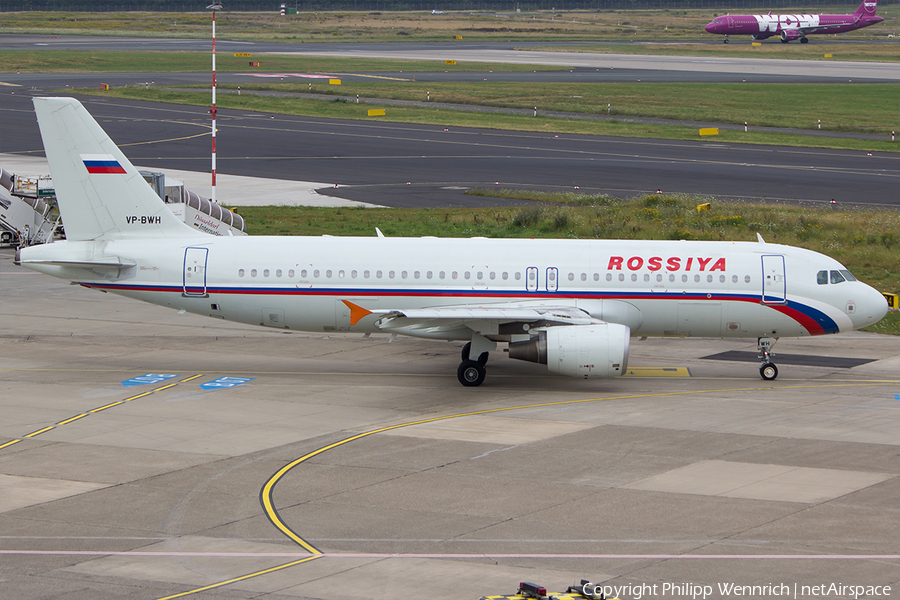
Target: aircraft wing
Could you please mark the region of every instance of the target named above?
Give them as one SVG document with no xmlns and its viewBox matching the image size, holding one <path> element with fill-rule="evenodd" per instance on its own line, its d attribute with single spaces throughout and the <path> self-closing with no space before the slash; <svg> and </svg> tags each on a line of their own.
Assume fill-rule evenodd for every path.
<svg viewBox="0 0 900 600">
<path fill-rule="evenodd" d="M 377 316 L 376 326 L 383 331 L 423 337 L 439 337 L 467 331 L 489 335 L 499 333 L 502 326 L 515 327 L 515 332 L 524 333 L 534 327 L 566 325 L 588 325 L 602 322 L 580 309 L 571 306 L 545 305 L 535 305 L 523 306 L 512 303 L 504 303 L 484 305 L 445 306 L 426 308 L 368 310 L 344 300 L 351 311 L 351 324 L 355 324 L 361 319 L 371 314 Z"/>
<path fill-rule="evenodd" d="M 802 26 L 795 29 L 804 34 L 823 32 L 827 32 L 829 30 L 845 26 L 848 24 L 846 23 L 842 23 L 838 24 L 817 25 L 813 26 Z"/>
</svg>

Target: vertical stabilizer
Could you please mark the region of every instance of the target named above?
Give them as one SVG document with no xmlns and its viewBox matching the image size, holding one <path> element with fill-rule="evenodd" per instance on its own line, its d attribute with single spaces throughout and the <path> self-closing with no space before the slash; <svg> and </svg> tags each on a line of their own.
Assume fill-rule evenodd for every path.
<svg viewBox="0 0 900 600">
<path fill-rule="evenodd" d="M 871 16 L 875 15 L 877 8 L 877 0 L 863 0 L 856 11 L 852 15 L 858 19 L 862 17 Z"/>
<path fill-rule="evenodd" d="M 198 233 L 178 220 L 78 100 L 71 98 L 33 98 L 36 114 L 67 239 L 78 240 L 113 239 L 131 237 L 197 237 Z"/>
</svg>

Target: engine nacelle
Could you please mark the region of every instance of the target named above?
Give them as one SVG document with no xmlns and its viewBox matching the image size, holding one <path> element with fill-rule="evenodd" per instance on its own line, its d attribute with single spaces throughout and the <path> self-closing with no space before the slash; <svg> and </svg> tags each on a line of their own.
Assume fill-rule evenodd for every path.
<svg viewBox="0 0 900 600">
<path fill-rule="evenodd" d="M 799 39 L 805 36 L 798 30 L 794 29 L 782 29 L 780 35 L 782 42 L 787 42 Z"/>
<path fill-rule="evenodd" d="M 509 344 L 509 354 L 510 358 L 545 364 L 551 372 L 558 373 L 562 375 L 589 378 L 605 378 L 621 376 L 626 371 L 630 342 L 630 330 L 627 326 L 611 323 L 601 324 L 551 327 L 539 332 L 537 337 L 525 342 L 513 342 Z"/>
<path fill-rule="evenodd" d="M 756 41 L 763 40 L 769 38 L 772 34 L 768 32 L 765 33 L 751 34 L 751 39 Z"/>
</svg>

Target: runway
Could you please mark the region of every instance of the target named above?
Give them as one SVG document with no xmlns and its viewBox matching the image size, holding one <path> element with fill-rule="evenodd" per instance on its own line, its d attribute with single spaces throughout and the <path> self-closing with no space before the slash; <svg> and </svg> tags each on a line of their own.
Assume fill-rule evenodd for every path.
<svg viewBox="0 0 900 600">
<path fill-rule="evenodd" d="M 811 365 L 784 364 L 775 383 L 759 380 L 756 363 L 710 360 L 725 351 L 754 351 L 756 340 L 635 339 L 628 368 L 691 375 L 588 381 L 551 376 L 542 367 L 491 355 L 488 381 L 479 388 L 462 388 L 454 379 L 460 344 L 372 336 L 287 333 L 206 319 L 91 291 L 15 267 L 10 249 L 0 252 L 0 484 L 0 591 L 21 600 L 55 597 L 162 599 L 176 597 L 358 600 L 404 596 L 453 600 L 514 593 L 519 581 L 532 581 L 558 592 L 582 578 L 612 586 L 658 586 L 655 598 L 667 583 L 812 586 L 835 583 L 871 586 L 900 586 L 900 532 L 895 499 L 900 489 L 899 338 L 865 333 L 778 342 L 775 356 L 803 355 Z M 842 357 L 872 360 L 849 369 Z"/>
</svg>

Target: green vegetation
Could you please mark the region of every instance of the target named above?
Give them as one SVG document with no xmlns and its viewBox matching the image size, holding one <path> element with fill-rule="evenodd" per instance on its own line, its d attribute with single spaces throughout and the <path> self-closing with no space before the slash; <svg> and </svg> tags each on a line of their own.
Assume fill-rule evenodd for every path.
<svg viewBox="0 0 900 600">
<path fill-rule="evenodd" d="M 874 131 L 887 134 L 892 130 L 900 130 L 900 113 L 897 109 L 898 86 L 894 84 L 751 84 L 671 83 L 663 85 L 644 83 L 567 83 L 481 82 L 423 83 L 411 81 L 366 81 L 362 82 L 343 82 L 340 86 L 314 85 L 316 93 L 404 100 L 443 102 L 485 106 L 594 114 L 603 114 L 742 124 L 746 121 L 753 126 L 764 126 L 815 129 L 820 118 L 824 129 L 844 131 Z M 310 88 L 308 82 L 242 85 L 242 89 L 305 92 Z"/>
<path fill-rule="evenodd" d="M 339 235 L 374 236 L 376 226 L 388 236 L 509 237 L 643 239 L 685 239 L 755 241 L 758 232 L 769 242 L 804 247 L 832 256 L 848 267 L 858 278 L 883 291 L 900 292 L 900 268 L 896 256 L 900 248 L 900 212 L 885 209 L 784 206 L 723 202 L 714 198 L 688 195 L 651 195 L 638 198 L 622 199 L 606 195 L 531 192 L 516 190 L 472 190 L 473 194 L 520 199 L 531 204 L 522 207 L 443 209 L 319 208 L 311 207 L 240 207 L 251 235 Z M 900 313 L 895 311 L 867 330 L 900 335 Z M 698 210 L 697 205 L 710 203 L 709 210 Z"/>
<path fill-rule="evenodd" d="M 134 51 L 130 52 L 94 50 L 0 50 L 4 71 L 37 72 L 114 72 L 137 73 L 180 72 L 210 72 L 210 54 L 206 52 L 164 51 Z M 215 69 L 220 72 L 252 72 L 257 68 L 248 66 L 251 61 L 260 62 L 265 71 L 355 73 L 376 71 L 389 72 L 444 71 L 452 68 L 456 71 L 521 71 L 560 70 L 556 67 L 487 63 L 464 63 L 449 65 L 439 61 L 394 60 L 267 54 L 248 57 L 235 57 L 233 53 L 218 52 Z"/>
<path fill-rule="evenodd" d="M 507 237 L 642 239 L 685 239 L 755 241 L 758 232 L 769 242 L 804 247 L 829 255 L 845 264 L 858 278 L 883 291 L 900 292 L 900 264 L 895 257 L 900 250 L 900 213 L 889 209 L 811 207 L 722 202 L 714 198 L 688 195 L 650 195 L 638 198 L 622 199 L 606 195 L 531 192 L 518 190 L 472 190 L 471 194 L 520 199 L 528 205 L 522 207 L 415 209 L 281 207 L 243 207 L 239 209 L 252 235 L 339 235 L 374 236 L 376 226 L 388 236 Z M 900 335 L 900 313 L 895 312 L 868 330 Z M 710 203 L 709 210 L 698 210 L 697 205 Z"/>
<path fill-rule="evenodd" d="M 633 123 L 618 121 L 577 120 L 553 117 L 480 112 L 466 112 L 424 107 L 388 107 L 384 117 L 369 117 L 367 113 L 372 104 L 315 100 L 296 95 L 280 96 L 263 96 L 227 94 L 220 92 L 217 96 L 217 107 L 281 114 L 286 114 L 325 118 L 392 121 L 397 122 L 431 124 L 445 127 L 452 126 L 540 132 L 690 140 L 700 140 L 697 128 L 690 127 Z M 801 136 L 753 131 L 748 132 L 720 130 L 720 135 L 706 140 L 715 143 L 742 143 L 846 149 L 866 151 L 900 152 L 900 143 L 892 143 L 886 135 L 883 141 Z M 138 86 L 125 88 L 67 90 L 71 93 L 96 95 L 205 106 L 210 102 L 209 92 L 176 92 Z M 328 85 L 323 83 L 313 86 L 313 92 L 320 92 Z"/>
<path fill-rule="evenodd" d="M 435 61 L 399 61 L 275 55 L 260 58 L 266 72 L 312 72 L 340 78 L 342 73 L 380 72 L 412 74 L 388 80 L 342 82 L 340 86 L 318 81 L 261 82 L 241 85 L 243 91 L 305 92 L 371 98 L 442 102 L 486 106 L 622 116 L 635 116 L 700 121 L 814 129 L 820 119 L 825 130 L 889 132 L 900 129 L 900 114 L 896 109 L 896 84 L 725 84 L 675 83 L 663 85 L 644 83 L 610 83 L 438 82 L 424 83 L 415 81 L 416 70 L 498 71 L 534 70 L 533 66 L 488 64 L 448 65 Z M 11 70 L 35 72 L 202 72 L 209 69 L 209 54 L 194 52 L 0 51 L 0 58 Z M 222 72 L 253 72 L 246 58 L 226 54 L 218 57 L 216 69 Z M 112 94 L 134 98 L 153 99 L 144 86 L 137 90 L 112 90 Z M 257 103 L 259 110 L 275 111 L 269 100 L 243 100 Z M 204 104 L 202 100 L 181 97 L 182 102 Z M 219 85 L 223 91 L 237 85 Z"/>
</svg>

